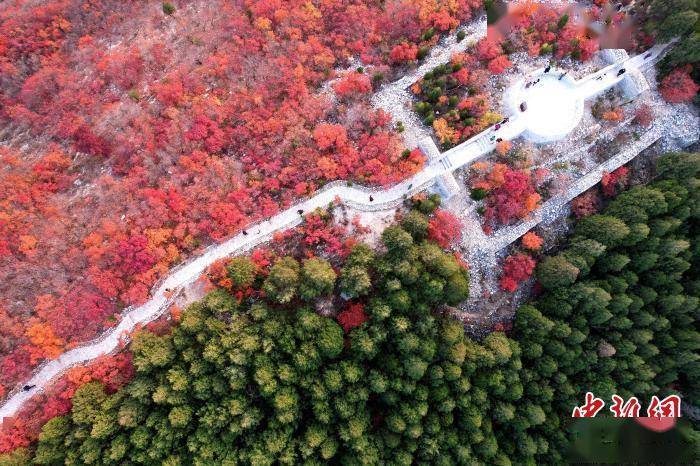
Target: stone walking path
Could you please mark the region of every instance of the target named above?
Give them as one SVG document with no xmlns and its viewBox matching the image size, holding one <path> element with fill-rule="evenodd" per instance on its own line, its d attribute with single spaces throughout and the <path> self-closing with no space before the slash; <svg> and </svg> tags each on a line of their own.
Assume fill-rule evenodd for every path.
<svg viewBox="0 0 700 466">
<path fill-rule="evenodd" d="M 29 380 L 13 391 L 0 409 L 0 420 L 15 415 L 25 402 L 49 385 L 59 375 L 70 367 L 90 361 L 119 349 L 125 338 L 137 326 L 153 321 L 164 313 L 172 302 L 174 293 L 197 280 L 210 264 L 220 259 L 245 252 L 270 239 L 274 232 L 295 226 L 302 222 L 304 214 L 338 201 L 359 210 L 370 211 L 386 210 L 396 207 L 408 196 L 421 191 L 432 185 L 438 177 L 455 170 L 492 151 L 496 143 L 491 138 L 495 132 L 493 127 L 434 159 L 416 175 L 386 190 L 375 190 L 367 188 L 350 186 L 344 181 L 330 183 L 312 197 L 300 202 L 265 221 L 248 226 L 245 234 L 241 233 L 220 244 L 210 246 L 199 256 L 172 270 L 168 277 L 155 286 L 152 297 L 143 305 L 126 309 L 122 314 L 119 324 L 94 341 L 66 352 L 56 359 L 43 364 Z M 404 90 L 418 78 L 438 64 L 449 61 L 451 54 L 466 47 L 469 39 L 457 43 L 452 36 L 429 57 L 425 64 L 409 75 L 379 91 L 373 100 L 401 112 L 405 105 L 396 106 L 392 103 L 400 89 Z M 496 134 L 505 139 L 513 139 L 525 131 L 524 119 L 519 120 L 516 116 Z M 468 27 L 475 38 L 485 33 L 485 19 Z M 602 170 L 611 170 L 606 167 L 578 182 L 591 185 L 598 181 Z M 635 156 L 631 148 L 621 160 Z M 620 80 L 607 80 L 608 87 L 614 86 Z M 494 247 L 511 239 L 496 239 Z M 585 88 L 587 94 L 599 88 Z M 22 386 L 33 387 L 25 391 Z M 610 69 L 620 64 L 613 64 Z M 587 82 L 585 77 L 581 82 Z"/>
</svg>

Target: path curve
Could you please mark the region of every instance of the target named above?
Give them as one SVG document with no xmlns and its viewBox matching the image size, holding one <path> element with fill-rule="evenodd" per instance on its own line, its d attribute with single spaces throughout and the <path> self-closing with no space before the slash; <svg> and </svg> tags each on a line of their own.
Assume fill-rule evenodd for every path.
<svg viewBox="0 0 700 466">
<path fill-rule="evenodd" d="M 267 220 L 246 227 L 247 235 L 240 233 L 222 243 L 210 246 L 199 256 L 172 270 L 169 276 L 157 284 L 150 300 L 142 305 L 124 309 L 119 324 L 95 340 L 77 348 L 67 351 L 57 358 L 42 365 L 34 375 L 21 386 L 35 385 L 31 390 L 25 391 L 18 386 L 0 409 L 0 420 L 14 415 L 26 401 L 43 389 L 57 376 L 70 367 L 98 358 L 119 348 L 123 337 L 131 333 L 138 324 L 142 325 L 157 319 L 167 310 L 173 299 L 167 296 L 174 295 L 170 291 L 181 289 L 197 280 L 214 261 L 248 251 L 258 245 L 271 239 L 275 232 L 293 227 L 301 223 L 305 214 L 338 201 L 356 209 L 366 211 L 386 210 L 399 205 L 409 196 L 423 190 L 431 184 L 438 173 L 431 166 L 427 166 L 412 177 L 386 190 L 374 190 L 369 188 L 351 186 L 344 181 L 330 183 L 315 195 L 290 207 Z"/>
<path fill-rule="evenodd" d="M 17 413 L 24 403 L 49 385 L 53 379 L 69 368 L 110 353 L 119 348 L 125 336 L 132 332 L 136 326 L 148 323 L 158 318 L 167 310 L 173 299 L 169 290 L 174 291 L 189 285 L 204 273 L 209 265 L 218 260 L 248 251 L 258 245 L 271 239 L 274 232 L 296 226 L 302 222 L 304 214 L 338 201 L 356 209 L 366 211 L 387 210 L 400 204 L 406 197 L 425 189 L 433 183 L 437 177 L 453 171 L 471 161 L 493 150 L 494 143 L 486 139 L 493 130 L 490 128 L 445 153 L 412 177 L 386 190 L 375 190 L 359 186 L 350 186 L 345 180 L 329 183 L 312 197 L 298 203 L 267 220 L 246 227 L 247 236 L 242 232 L 222 243 L 210 246 L 199 256 L 173 269 L 167 277 L 155 286 L 151 299 L 142 305 L 125 309 L 122 313 L 119 324 L 98 338 L 82 346 L 68 351 L 39 367 L 28 381 L 15 388 L 0 409 L 0 421 Z M 516 128 L 517 118 L 511 118 L 511 128 Z M 452 155 L 458 156 L 454 163 L 447 163 Z M 23 391 L 22 386 L 34 386 L 31 390 Z M 514 137 L 523 132 L 515 130 Z M 607 68 L 619 66 L 618 62 Z M 587 77 L 578 82 L 586 82 Z"/>
</svg>

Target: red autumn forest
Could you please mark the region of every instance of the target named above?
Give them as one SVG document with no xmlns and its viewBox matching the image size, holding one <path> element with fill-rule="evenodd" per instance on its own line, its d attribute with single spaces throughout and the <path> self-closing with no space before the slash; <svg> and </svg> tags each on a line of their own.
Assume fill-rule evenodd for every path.
<svg viewBox="0 0 700 466">
<path fill-rule="evenodd" d="M 153 285 L 178 264 L 238 232 L 251 222 L 269 217 L 334 180 L 377 186 L 391 185 L 421 170 L 424 160 L 420 150 L 406 151 L 400 134 L 404 127 L 370 105 L 370 96 L 381 86 L 415 69 L 441 38 L 483 12 L 481 0 L 268 0 L 147 2 L 102 0 L 3 1 L 0 13 L 0 400 L 36 367 L 117 324 L 122 309 L 145 302 Z M 470 87 L 460 95 L 435 95 L 435 100 L 453 115 L 430 123 L 443 147 L 460 142 L 500 120 L 487 89 L 489 76 L 512 72 L 516 53 L 585 62 L 601 46 L 580 23 L 563 21 L 564 9 L 529 2 L 511 9 L 511 29 L 489 34 L 468 51 L 454 54 L 442 72 L 457 84 Z M 28 401 L 0 430 L 0 454 L 31 444 L 46 421 L 69 411 L 76 388 L 92 380 L 104 383 L 108 392 L 115 392 L 135 376 L 131 353 L 123 352 L 71 369 L 45 391 Z M 544 171 L 502 163 L 484 163 L 472 166 L 470 190 L 484 199 L 482 215 L 484 232 L 521 221 L 542 205 Z M 306 214 L 302 226 L 275 234 L 272 241 L 250 253 L 261 277 L 282 256 L 345 258 L 365 230 L 358 217 L 335 224 L 326 210 Z M 545 240 L 531 231 L 501 263 L 500 289 L 512 293 L 531 279 Z M 574 200 L 572 211 L 577 218 L 591 215 L 628 185 L 628 171 L 624 167 L 602 176 L 601 193 L 594 189 Z M 692 100 L 698 90 L 692 65 L 674 66 L 660 81 L 660 95 L 673 104 Z M 424 235 L 444 248 L 456 246 L 463 233 L 459 218 L 440 208 L 432 213 Z M 231 259 L 212 263 L 202 281 L 204 289 L 225 288 L 239 300 L 252 296 L 253 288 L 235 288 L 227 271 Z M 335 316 L 346 334 L 369 320 L 364 303 L 350 300 Z M 610 3 L 597 0 L 588 13 L 609 26 L 623 24 L 626 14 L 612 12 Z M 147 328 L 157 335 L 179 320 L 179 308 L 171 307 L 172 322 L 156 321 Z M 655 117 L 650 108 L 640 107 L 634 116 L 638 125 L 649 126 Z M 641 49 L 653 43 L 653 36 L 640 32 L 628 49 Z M 511 141 L 500 141 L 496 150 L 503 160 L 514 149 Z M 624 115 L 611 108 L 601 118 L 618 122 Z M 411 89 L 420 99 L 422 78 Z"/>
<path fill-rule="evenodd" d="M 0 118 L 6 143 L 0 150 L 0 395 L 29 374 L 35 364 L 93 336 L 114 322 L 121 308 L 145 301 L 151 286 L 173 266 L 204 246 L 230 236 L 251 221 L 268 216 L 334 179 L 348 179 L 367 184 L 385 185 L 409 176 L 423 165 L 417 154 L 402 159 L 403 146 L 387 115 L 368 106 L 368 93 L 406 67 L 415 66 L 410 49 L 434 46 L 442 33 L 471 18 L 479 0 L 375 2 L 271 0 L 173 2 L 170 15 L 159 2 L 60 0 L 50 2 L 6 1 L 0 13 Z M 319 86 L 341 75 L 333 87 L 341 102 L 335 106 Z M 339 73 L 353 56 L 362 59 L 363 72 Z M 427 41 L 421 37 L 430 28 L 435 31 Z"/>
</svg>

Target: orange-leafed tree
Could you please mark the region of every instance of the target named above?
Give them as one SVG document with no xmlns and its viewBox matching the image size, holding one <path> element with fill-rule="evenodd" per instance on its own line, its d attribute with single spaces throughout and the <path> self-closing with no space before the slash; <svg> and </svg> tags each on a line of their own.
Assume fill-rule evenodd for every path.
<svg viewBox="0 0 700 466">
<path fill-rule="evenodd" d="M 522 236 L 521 242 L 524 249 L 534 252 L 538 252 L 541 248 L 544 242 L 542 238 L 533 232 L 529 232 Z"/>
<path fill-rule="evenodd" d="M 26 331 L 26 335 L 32 345 L 30 348 L 31 361 L 35 362 L 42 359 L 53 359 L 60 355 L 64 347 L 64 340 L 56 336 L 52 328 L 44 322 L 35 321 Z"/>
<path fill-rule="evenodd" d="M 510 151 L 512 147 L 512 143 L 510 141 L 504 140 L 499 142 L 496 145 L 496 151 L 502 156 L 504 156 Z"/>
</svg>

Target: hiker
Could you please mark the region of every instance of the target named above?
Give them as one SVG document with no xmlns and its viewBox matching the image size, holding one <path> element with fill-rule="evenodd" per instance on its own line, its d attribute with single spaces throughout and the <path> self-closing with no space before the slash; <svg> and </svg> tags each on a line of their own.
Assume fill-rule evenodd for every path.
<svg viewBox="0 0 700 466">
<path fill-rule="evenodd" d="M 525 86 L 526 90 L 527 89 L 531 86 L 531 84 L 529 81 Z"/>
<path fill-rule="evenodd" d="M 501 122 L 501 124 L 506 124 L 509 120 L 509 118 L 508 117 L 504 118 Z"/>
<path fill-rule="evenodd" d="M 644 57 L 645 60 L 651 57 L 651 56 L 652 55 L 650 51 L 649 53 L 647 53 Z"/>
<path fill-rule="evenodd" d="M 522 102 L 519 107 L 521 112 L 525 112 L 527 107 L 526 108 L 526 103 L 524 102 Z"/>
<path fill-rule="evenodd" d="M 626 70 L 623 68 L 619 70 L 617 74 L 617 76 L 620 76 L 625 73 Z"/>
<path fill-rule="evenodd" d="M 300 215 L 304 214 L 303 213 L 303 209 L 300 209 L 296 212 Z"/>
<path fill-rule="evenodd" d="M 561 80 L 567 73 L 568 72 L 564 72 L 559 76 L 558 80 Z"/>
<path fill-rule="evenodd" d="M 544 73 L 548 73 L 550 71 L 551 67 L 552 66 L 548 66 L 544 69 Z"/>
<path fill-rule="evenodd" d="M 29 391 L 37 386 L 35 385 L 26 385 L 23 387 L 23 391 Z"/>
<path fill-rule="evenodd" d="M 499 143 L 503 141 L 503 139 L 501 138 L 499 138 L 495 140 L 497 141 L 495 142 Z"/>
<path fill-rule="evenodd" d="M 496 124 L 494 127 L 495 131 L 499 130 L 501 126 L 500 124 Z"/>
<path fill-rule="evenodd" d="M 369 201 L 372 202 L 373 202 L 374 199 L 372 195 L 369 196 Z"/>
<path fill-rule="evenodd" d="M 242 233 L 244 236 L 247 236 L 248 234 L 246 230 L 243 230 Z"/>
</svg>

